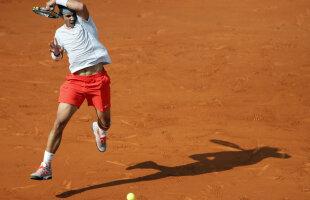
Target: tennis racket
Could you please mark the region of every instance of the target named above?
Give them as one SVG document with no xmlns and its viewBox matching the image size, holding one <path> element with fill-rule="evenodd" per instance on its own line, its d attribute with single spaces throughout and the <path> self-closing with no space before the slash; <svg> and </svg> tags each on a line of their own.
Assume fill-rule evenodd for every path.
<svg viewBox="0 0 310 200">
<path fill-rule="evenodd" d="M 57 12 L 53 11 L 53 7 L 51 10 L 44 7 L 33 7 L 32 9 L 34 13 L 38 14 L 45 17 L 52 18 L 58 18 L 59 16 L 59 14 Z"/>
</svg>

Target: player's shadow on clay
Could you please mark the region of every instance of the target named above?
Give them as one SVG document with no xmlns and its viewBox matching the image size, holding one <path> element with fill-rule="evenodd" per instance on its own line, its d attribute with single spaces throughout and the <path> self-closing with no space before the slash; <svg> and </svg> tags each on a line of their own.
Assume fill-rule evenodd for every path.
<svg viewBox="0 0 310 200">
<path fill-rule="evenodd" d="M 236 151 L 226 151 L 211 153 L 196 154 L 188 156 L 196 161 L 188 164 L 171 167 L 167 166 L 160 165 L 152 161 L 148 161 L 136 164 L 127 168 L 127 170 L 140 169 L 153 169 L 159 171 L 152 174 L 140 177 L 129 179 L 118 180 L 110 182 L 95 185 L 73 190 L 70 190 L 57 195 L 56 196 L 60 198 L 66 198 L 71 196 L 77 194 L 90 190 L 119 185 L 130 183 L 140 182 L 145 181 L 152 181 L 173 176 L 191 176 L 214 172 L 218 172 L 233 169 L 231 168 L 250 165 L 256 164 L 266 158 L 270 157 L 284 159 L 292 157 L 288 154 L 282 153 L 278 153 L 279 149 L 271 147 L 265 146 L 247 150 L 242 148 L 235 144 L 229 142 L 218 140 L 211 140 L 211 142 L 215 143 L 236 149 Z"/>
</svg>

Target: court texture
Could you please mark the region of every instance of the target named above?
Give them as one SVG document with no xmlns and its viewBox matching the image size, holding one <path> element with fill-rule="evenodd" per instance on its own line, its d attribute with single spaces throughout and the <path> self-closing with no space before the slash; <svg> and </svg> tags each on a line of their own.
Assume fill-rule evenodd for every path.
<svg viewBox="0 0 310 200">
<path fill-rule="evenodd" d="M 108 49 L 113 63 L 105 67 L 111 77 L 112 125 L 109 131 L 108 147 L 106 153 L 100 153 L 96 147 L 91 125 L 96 118 L 93 108 L 84 103 L 71 120 L 64 131 L 61 145 L 53 161 L 53 179 L 46 181 L 29 180 L 30 173 L 34 172 L 42 160 L 47 138 L 55 118 L 60 85 L 65 81 L 65 75 L 69 74 L 67 55 L 60 63 L 51 60 L 48 43 L 53 39 L 56 29 L 63 24 L 62 20 L 47 19 L 32 13 L 32 6 L 44 6 L 46 1 L 0 0 L 0 89 L 0 199 L 21 200 L 43 199 L 48 200 L 62 199 L 87 200 L 125 200 L 128 192 L 134 193 L 137 200 L 304 200 L 310 199 L 310 38 L 310 4 L 309 0 L 166 0 L 84 0 L 99 31 L 99 39 Z"/>
</svg>

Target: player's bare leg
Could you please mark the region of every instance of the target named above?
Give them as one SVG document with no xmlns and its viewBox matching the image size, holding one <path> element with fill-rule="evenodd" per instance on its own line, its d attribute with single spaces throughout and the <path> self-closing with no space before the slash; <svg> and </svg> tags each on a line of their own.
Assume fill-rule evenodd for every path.
<svg viewBox="0 0 310 200">
<path fill-rule="evenodd" d="M 74 105 L 63 103 L 59 103 L 58 111 L 57 112 L 57 116 L 52 129 L 49 135 L 46 148 L 46 151 L 51 153 L 55 153 L 57 150 L 60 144 L 62 136 L 62 133 L 65 127 L 71 118 L 73 114 L 77 111 L 78 107 Z"/>
<path fill-rule="evenodd" d="M 96 143 L 97 147 L 100 152 L 104 152 L 106 149 L 106 145 L 107 131 L 110 127 L 111 122 L 110 117 L 110 110 L 103 112 L 96 109 L 96 112 L 98 117 L 98 121 L 93 123 L 92 127 L 93 129 L 94 135 L 95 133 Z"/>
<path fill-rule="evenodd" d="M 105 131 L 106 131 L 110 128 L 111 122 L 111 120 L 110 109 L 104 112 L 100 111 L 96 109 L 97 114 L 98 118 L 98 123 L 99 127 Z"/>
<path fill-rule="evenodd" d="M 73 105 L 64 103 L 60 103 L 58 107 L 57 115 L 52 129 L 50 133 L 48 138 L 46 150 L 44 154 L 44 158 L 39 168 L 36 172 L 31 174 L 30 178 L 33 179 L 40 180 L 47 179 L 51 179 L 52 177 L 52 173 L 51 162 L 55 153 L 57 150 L 60 144 L 62 136 L 62 133 L 66 125 L 78 108 L 78 107 Z"/>
</svg>

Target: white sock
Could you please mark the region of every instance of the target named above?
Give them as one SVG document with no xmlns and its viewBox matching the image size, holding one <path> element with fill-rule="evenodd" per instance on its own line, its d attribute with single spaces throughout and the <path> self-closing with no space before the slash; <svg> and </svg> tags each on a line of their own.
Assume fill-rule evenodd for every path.
<svg viewBox="0 0 310 200">
<path fill-rule="evenodd" d="M 53 160 L 54 153 L 47 152 L 46 149 L 44 153 L 44 157 L 43 161 L 46 165 L 50 166 L 51 164 L 52 158 Z"/>
</svg>

